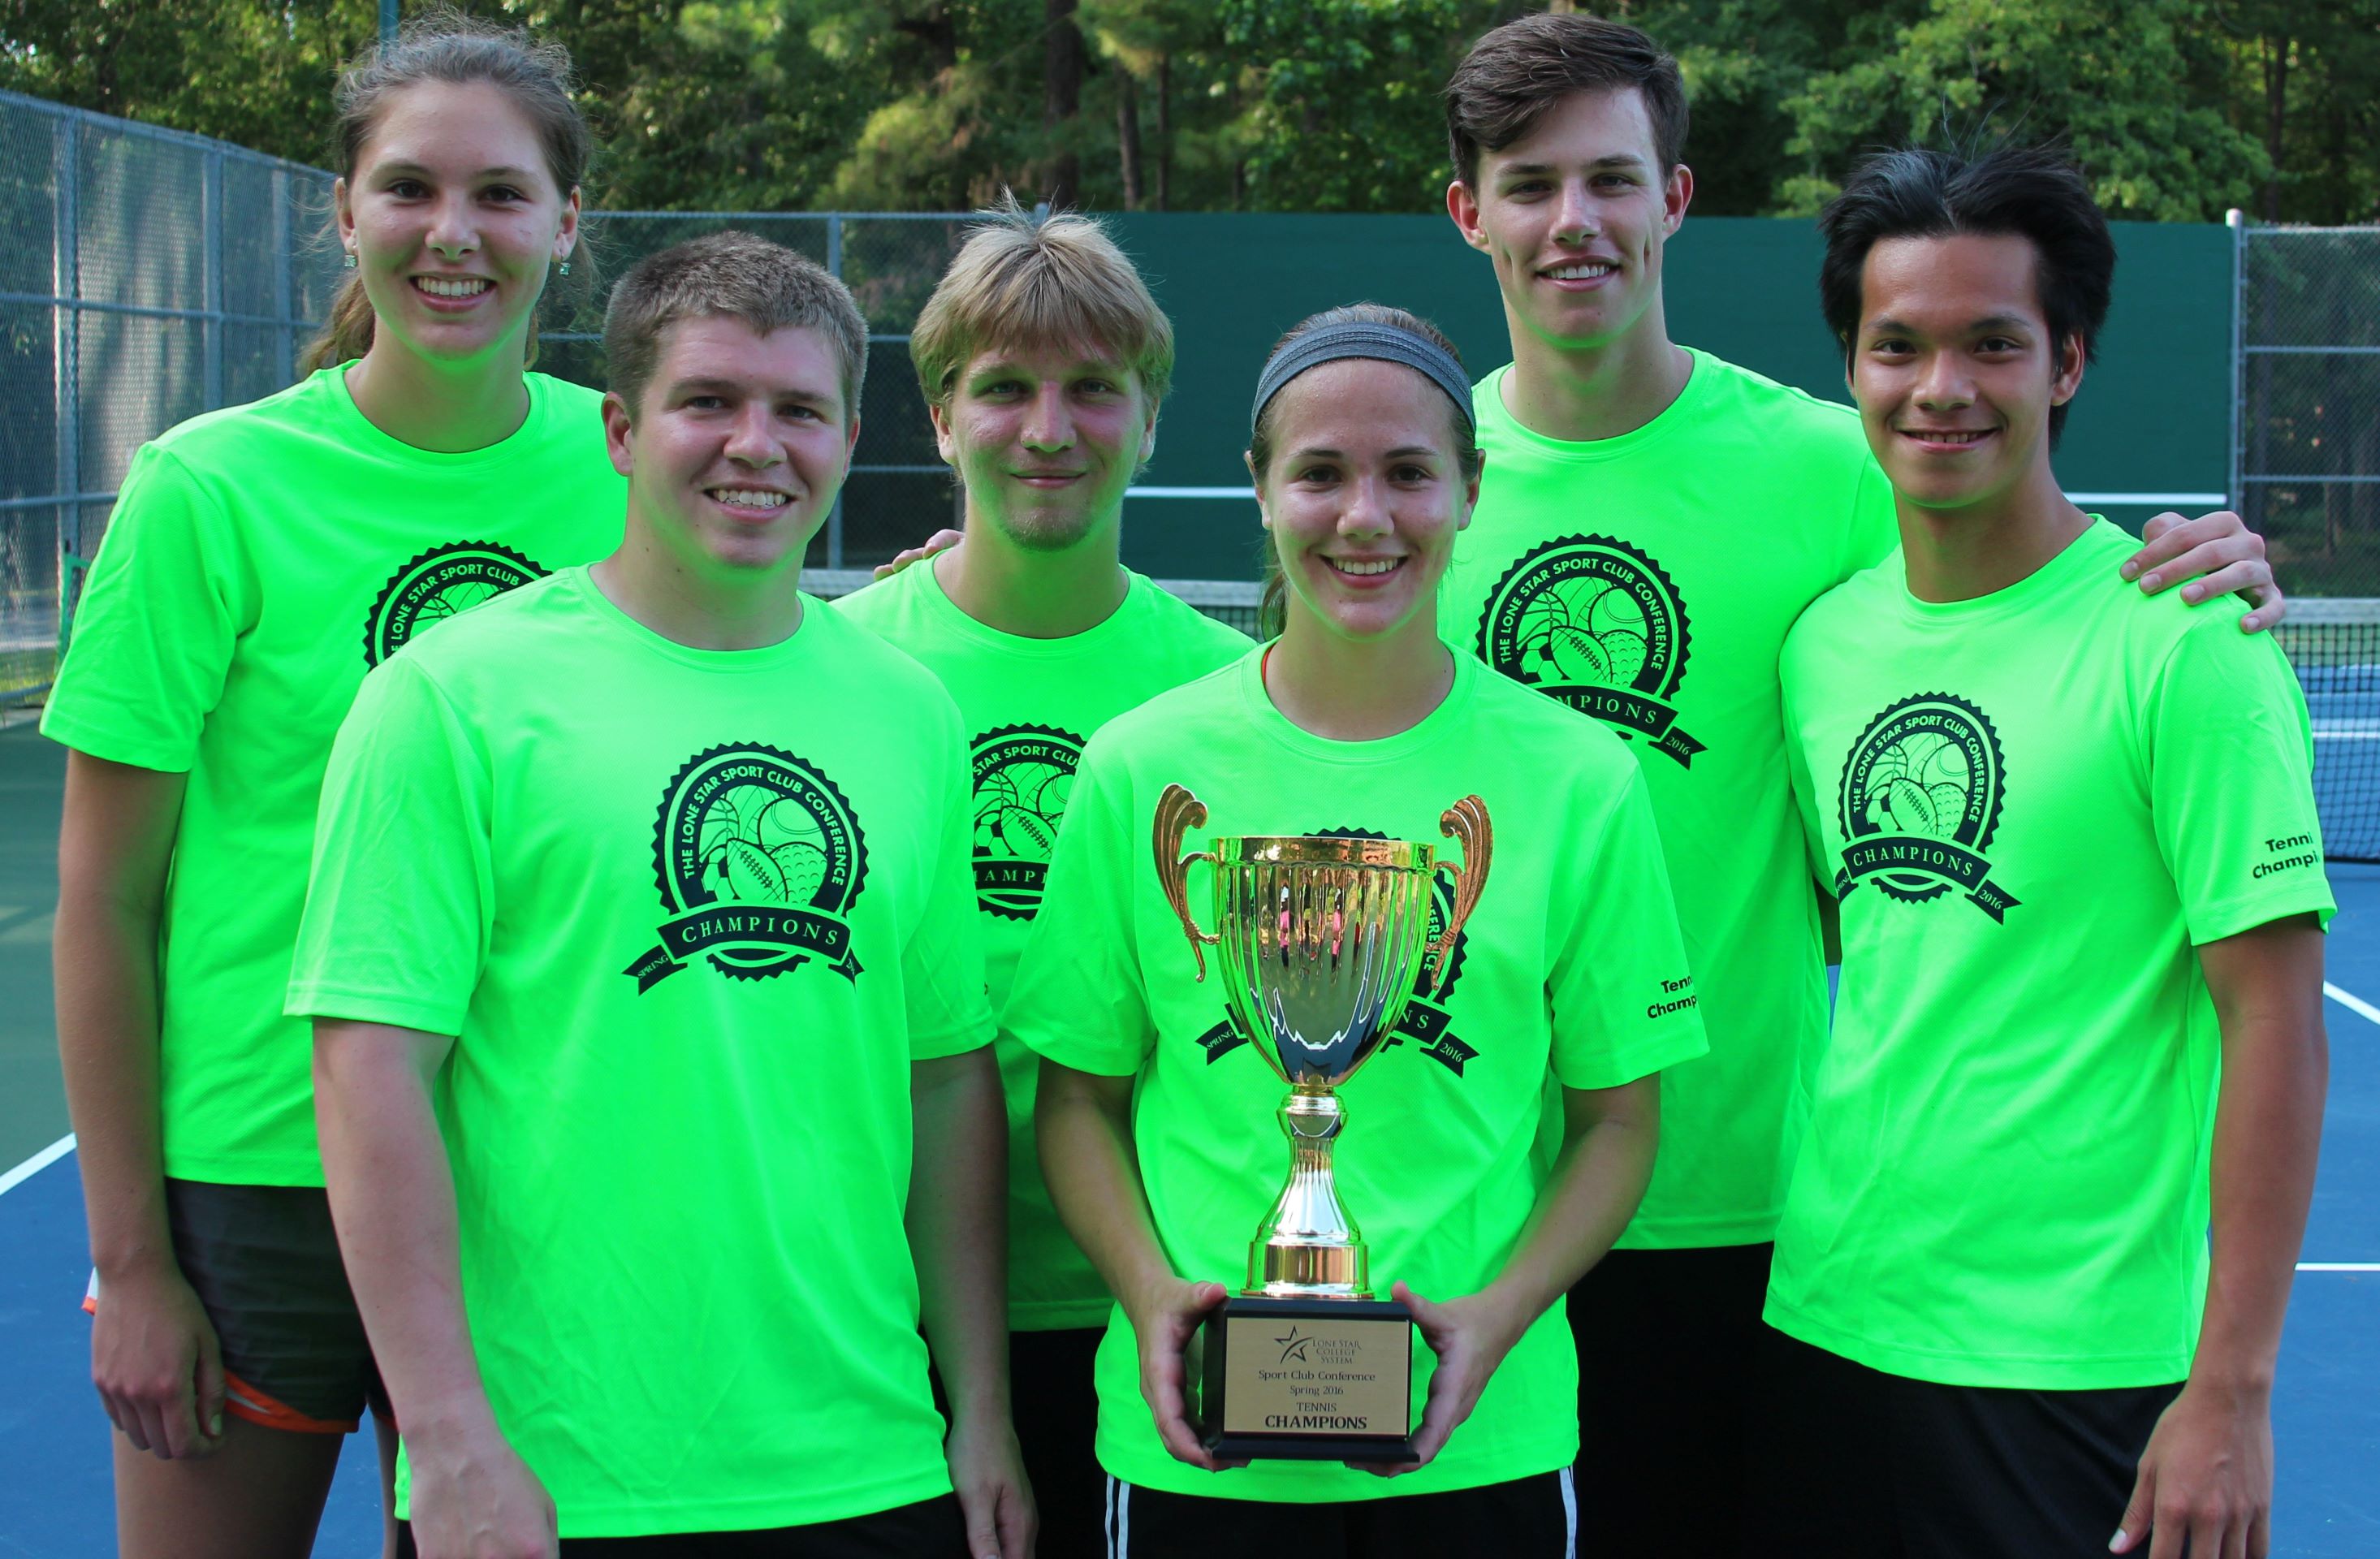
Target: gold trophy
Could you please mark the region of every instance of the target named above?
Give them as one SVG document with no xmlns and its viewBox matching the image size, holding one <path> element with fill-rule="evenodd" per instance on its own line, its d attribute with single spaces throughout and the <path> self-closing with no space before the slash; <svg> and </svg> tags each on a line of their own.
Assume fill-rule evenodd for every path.
<svg viewBox="0 0 2380 1559">
<path fill-rule="evenodd" d="M 1409 1461 L 1413 1320 L 1405 1304 L 1373 1297 L 1364 1240 L 1334 1188 L 1333 1148 L 1347 1114 L 1336 1092 L 1386 1041 L 1418 989 L 1438 990 L 1449 955 L 1488 878 L 1492 836 L 1484 801 L 1469 796 L 1443 812 L 1440 831 L 1462 845 L 1462 865 L 1437 859 L 1431 844 L 1332 836 L 1212 836 L 1209 850 L 1182 854 L 1186 831 L 1206 822 L 1207 808 L 1178 784 L 1160 796 L 1153 835 L 1160 880 L 1206 978 L 1205 945 L 1218 945 L 1230 1009 L 1241 1030 L 1291 1090 L 1278 1115 L 1293 1147 L 1289 1177 L 1250 1244 L 1245 1285 L 1206 1320 L 1188 1375 L 1203 1440 L 1220 1457 Z M 1217 932 L 1201 931 L 1188 904 L 1187 869 L 1198 860 L 1212 865 Z M 1428 937 L 1436 874 L 1451 876 L 1451 906 L 1439 937 Z"/>
</svg>

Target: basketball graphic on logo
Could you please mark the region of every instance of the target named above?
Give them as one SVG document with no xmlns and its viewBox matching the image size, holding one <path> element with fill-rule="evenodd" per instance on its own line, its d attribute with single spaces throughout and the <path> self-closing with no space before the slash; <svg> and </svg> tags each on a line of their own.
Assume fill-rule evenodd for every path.
<svg viewBox="0 0 2380 1559">
<path fill-rule="evenodd" d="M 422 552 L 397 569 L 383 585 L 366 620 L 365 656 L 368 667 L 378 664 L 422 630 L 460 615 L 508 591 L 544 576 L 546 570 L 534 561 L 507 547 L 485 542 L 458 542 Z"/>
</svg>

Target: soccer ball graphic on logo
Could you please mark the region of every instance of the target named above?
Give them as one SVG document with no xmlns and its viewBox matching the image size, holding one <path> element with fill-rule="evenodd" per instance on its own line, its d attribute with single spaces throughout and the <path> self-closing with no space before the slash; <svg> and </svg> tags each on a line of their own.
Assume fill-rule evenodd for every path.
<svg viewBox="0 0 2380 1559">
<path fill-rule="evenodd" d="M 1073 773 L 1056 764 L 1036 759 L 1004 764 L 985 776 L 976 797 L 974 840 L 976 850 L 994 858 L 1045 862 L 1051 859 L 1055 838 L 1071 786 Z"/>
<path fill-rule="evenodd" d="M 1871 825 L 1895 834 L 1951 839 L 1961 822 L 1973 794 L 1973 778 L 1967 755 L 1956 743 L 1935 732 L 1916 732 L 1900 738 L 1876 758 L 1869 772 L 1864 798 L 1865 815 Z"/>
<path fill-rule="evenodd" d="M 1626 590 L 1603 580 L 1574 580 L 1550 586 L 1524 607 L 1515 634 L 1518 667 L 1522 679 L 1535 684 L 1621 686 L 1632 684 L 1644 666 L 1647 650 L 1646 620 L 1639 603 Z"/>
<path fill-rule="evenodd" d="M 766 904 L 806 904 L 812 901 L 825 876 L 825 834 L 808 810 L 770 786 L 749 784 L 730 786 L 717 797 L 702 822 L 699 841 L 703 886 L 724 901 Z"/>
</svg>

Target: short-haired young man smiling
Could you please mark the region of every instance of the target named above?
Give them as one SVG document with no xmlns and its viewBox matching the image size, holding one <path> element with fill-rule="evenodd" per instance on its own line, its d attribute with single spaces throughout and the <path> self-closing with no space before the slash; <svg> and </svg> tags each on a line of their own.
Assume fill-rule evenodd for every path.
<svg viewBox="0 0 2380 1559">
<path fill-rule="evenodd" d="M 2007 147 L 1978 153 L 1900 151 L 1864 164 L 1825 214 L 1822 292 L 1870 445 L 1894 488 L 1900 551 L 1813 604 L 1786 642 L 1782 688 L 1796 789 L 1817 871 L 1840 902 L 1843 983 L 1779 1234 L 1758 1404 L 1748 1552 L 1813 1559 L 2079 1558 L 2105 1551 L 2261 1556 L 2267 1551 L 2273 1455 L 2269 1405 L 2283 1316 L 2312 1189 L 2325 1079 L 2320 920 L 2327 917 L 2303 698 L 2276 645 L 2125 588 L 2112 577 L 2131 539 L 2063 497 L 2049 456 L 2108 307 L 2115 248 L 2080 172 L 2051 153 Z"/>
<path fill-rule="evenodd" d="M 1477 427 L 1488 459 L 1479 505 L 1449 570 L 1440 627 L 1453 643 L 1616 727 L 1635 745 L 1659 822 L 1711 1047 L 1706 1059 L 1663 1074 L 1662 1147 L 1641 1212 L 1616 1250 L 1571 1293 L 1582 1365 L 1581 1496 L 1615 1552 L 1731 1553 L 1742 1476 L 1742 1414 L 1781 1197 L 1797 1068 L 1822 1041 L 1827 1015 L 1820 932 L 1786 781 L 1776 667 L 1786 631 L 1808 603 L 1890 549 L 1891 498 L 1850 412 L 1670 340 L 1663 302 L 1662 253 L 1692 201 L 1685 93 L 1674 61 L 1636 28 L 1574 14 L 1524 16 L 1480 39 L 1446 89 L 1453 177 L 1447 208 L 1465 241 L 1490 258 L 1505 306 L 1514 360 L 1477 385 Z M 2270 584 L 2260 542 L 2220 515 L 2167 528 L 2133 558 L 2146 588 L 2207 575 L 2183 591 L 2192 601 Z M 2261 628 L 2279 615 L 2270 597 L 2239 622 Z"/>
<path fill-rule="evenodd" d="M 1249 642 L 1120 565 L 1124 490 L 1150 451 L 1173 362 L 1172 330 L 1129 261 L 1094 221 L 1068 213 L 1038 221 L 1010 203 L 986 214 L 920 313 L 909 344 L 941 450 L 965 489 L 965 526 L 959 545 L 836 604 L 938 675 L 958 702 L 971 737 L 975 868 L 992 1004 L 1002 1006 L 1038 903 L 1084 743 L 1113 716 L 1240 658 Z M 1009 1112 L 1009 1315 L 1019 1436 L 1041 1517 L 1041 1559 L 1085 1559 L 1104 1553 L 1105 1480 L 1092 1448 L 1097 1412 L 1092 1363 L 1113 1301 L 1059 1220 L 1038 1165 L 1033 1122 L 1039 1059 L 1005 1029 L 996 1039 Z"/>
<path fill-rule="evenodd" d="M 964 739 L 956 709 L 930 675 L 798 592 L 802 554 L 842 485 L 856 436 L 866 328 L 840 283 L 776 245 L 729 233 L 665 250 L 623 278 L 607 314 L 610 450 L 630 485 L 625 541 L 613 556 L 531 585 L 410 645 L 370 676 L 333 754 L 288 1010 L 314 1017 L 320 1135 L 341 1246 L 407 1440 L 411 1540 L 422 1556 L 548 1554 L 579 1538 L 643 1540 L 628 1552 L 831 1558 L 887 1553 L 1024 1559 L 1032 1522 L 1011 1431 L 997 1307 L 1002 1134 L 968 861 Z M 953 1405 L 947 1445 L 929 1389 L 922 1320 Z"/>
</svg>

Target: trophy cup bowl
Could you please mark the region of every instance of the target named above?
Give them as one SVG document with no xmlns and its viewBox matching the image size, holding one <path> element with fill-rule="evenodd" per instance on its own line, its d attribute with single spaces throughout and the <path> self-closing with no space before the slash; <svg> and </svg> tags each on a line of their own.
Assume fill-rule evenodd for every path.
<svg viewBox="0 0 2380 1559">
<path fill-rule="evenodd" d="M 1486 881 L 1492 841 L 1485 804 L 1474 795 L 1445 810 L 1440 830 L 1463 845 L 1463 864 L 1440 861 L 1428 843 L 1319 835 L 1219 835 L 1206 851 L 1181 853 L 1186 831 L 1205 823 L 1207 809 L 1184 786 L 1169 786 L 1158 804 L 1154 842 L 1160 882 L 1191 944 L 1202 982 L 1208 945 L 1218 947 L 1226 1001 L 1239 1028 L 1290 1090 L 1277 1116 L 1293 1149 L 1289 1175 L 1249 1248 L 1245 1283 L 1202 1326 L 1197 1416 L 1208 1445 L 1220 1455 L 1390 1461 L 1409 1459 L 1412 1317 L 1403 1303 L 1374 1297 L 1363 1236 L 1336 1193 L 1332 1151 L 1348 1114 L 1336 1091 L 1384 1045 L 1417 990 L 1442 983 L 1448 956 Z M 1216 932 L 1200 929 L 1188 903 L 1187 869 L 1200 860 L 1212 866 Z M 1435 942 L 1428 936 L 1436 876 L 1451 877 L 1451 907 Z"/>
</svg>

